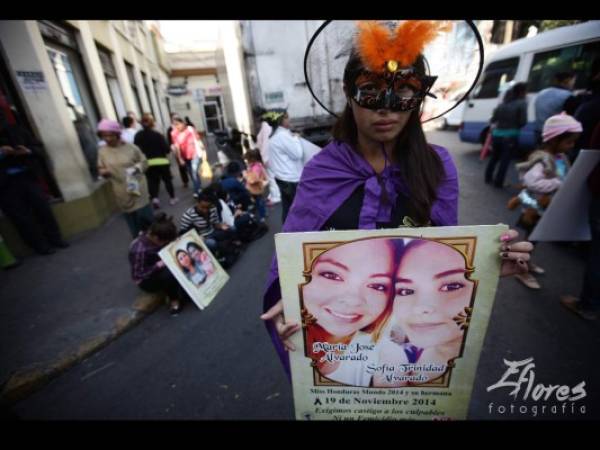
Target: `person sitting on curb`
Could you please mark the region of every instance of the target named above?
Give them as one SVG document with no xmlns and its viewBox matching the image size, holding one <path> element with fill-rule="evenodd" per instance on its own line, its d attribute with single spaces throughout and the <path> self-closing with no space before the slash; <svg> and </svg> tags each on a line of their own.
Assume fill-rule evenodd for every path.
<svg viewBox="0 0 600 450">
<path fill-rule="evenodd" d="M 198 234 L 202 237 L 206 245 L 210 250 L 224 266 L 231 266 L 239 254 L 242 243 L 236 239 L 235 232 L 227 225 L 220 221 L 215 201 L 212 196 L 202 191 L 200 194 L 195 195 L 196 205 L 189 208 L 185 211 L 181 218 L 180 225 L 180 234 L 184 234 L 191 229 L 195 229 Z"/>
<path fill-rule="evenodd" d="M 226 167 L 225 175 L 222 177 L 221 184 L 224 190 L 228 193 L 235 204 L 241 206 L 242 210 L 247 211 L 252 204 L 251 194 L 246 188 L 244 184 L 243 173 L 243 168 L 240 163 L 236 161 L 231 161 Z"/>
<path fill-rule="evenodd" d="M 129 260 L 131 268 L 131 276 L 135 283 L 143 290 L 150 293 L 165 292 L 168 300 L 171 314 L 177 314 L 181 309 L 184 302 L 187 298 L 185 292 L 161 259 L 159 255 L 161 249 L 177 238 L 177 229 L 171 217 L 162 212 L 155 215 L 155 219 L 146 233 L 142 234 L 131 243 L 129 250 Z"/>
</svg>

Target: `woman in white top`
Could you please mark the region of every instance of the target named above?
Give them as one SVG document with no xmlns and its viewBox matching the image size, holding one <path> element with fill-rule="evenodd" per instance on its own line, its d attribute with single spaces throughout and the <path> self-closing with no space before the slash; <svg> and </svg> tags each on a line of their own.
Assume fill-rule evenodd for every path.
<svg viewBox="0 0 600 450">
<path fill-rule="evenodd" d="M 261 116 L 261 122 L 260 129 L 257 135 L 256 145 L 260 152 L 263 163 L 266 169 L 269 182 L 269 190 L 268 201 L 271 205 L 276 204 L 281 202 L 281 194 L 277 185 L 273 172 L 269 166 L 269 151 L 268 147 L 269 141 L 269 137 L 272 132 L 272 128 L 268 123 L 267 118 L 269 113 L 266 113 Z"/>
<path fill-rule="evenodd" d="M 270 120 L 273 130 L 268 142 L 268 165 L 274 176 L 277 185 L 281 193 L 282 211 L 282 222 L 285 222 L 289 210 L 294 199 L 296 190 L 303 168 L 303 148 L 299 137 L 290 131 L 289 115 L 283 111 L 271 112 Z"/>
</svg>

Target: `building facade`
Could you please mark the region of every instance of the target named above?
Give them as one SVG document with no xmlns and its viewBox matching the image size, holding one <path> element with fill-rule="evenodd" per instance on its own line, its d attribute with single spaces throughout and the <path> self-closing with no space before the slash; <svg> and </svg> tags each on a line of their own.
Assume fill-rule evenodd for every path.
<svg viewBox="0 0 600 450">
<path fill-rule="evenodd" d="M 99 226 L 115 211 L 114 202 L 106 181 L 99 179 L 96 171 L 97 145 L 96 126 L 101 118 L 120 120 L 131 110 L 138 118 L 145 112 L 154 113 L 159 131 L 164 131 L 169 122 L 169 108 L 167 90 L 170 69 L 157 23 L 147 21 L 82 21 L 78 20 L 48 21 L 10 21 L 0 21 L 0 93 L 3 101 L 9 105 L 11 114 L 43 144 L 43 172 L 39 179 L 52 199 L 52 207 L 65 237 Z M 0 233 L 15 253 L 22 254 L 28 251 L 6 218 L 0 216 Z"/>
</svg>

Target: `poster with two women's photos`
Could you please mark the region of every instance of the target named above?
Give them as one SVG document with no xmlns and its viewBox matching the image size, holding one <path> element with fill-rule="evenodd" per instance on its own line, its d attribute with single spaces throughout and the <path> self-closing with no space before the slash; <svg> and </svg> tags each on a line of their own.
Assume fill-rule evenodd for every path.
<svg viewBox="0 0 600 450">
<path fill-rule="evenodd" d="M 195 230 L 191 230 L 164 248 L 159 252 L 159 256 L 183 288 L 198 307 L 202 310 L 209 305 L 229 279 L 229 276 L 221 266 L 218 261 Z"/>
<path fill-rule="evenodd" d="M 500 236 L 509 229 L 506 225 L 485 226 L 436 227 L 276 234 L 276 245 L 285 319 L 302 324 L 302 330 L 291 338 L 297 350 L 289 352 L 291 366 L 296 418 L 302 420 L 465 420 L 468 408 L 476 370 L 495 296 L 500 270 Z"/>
</svg>

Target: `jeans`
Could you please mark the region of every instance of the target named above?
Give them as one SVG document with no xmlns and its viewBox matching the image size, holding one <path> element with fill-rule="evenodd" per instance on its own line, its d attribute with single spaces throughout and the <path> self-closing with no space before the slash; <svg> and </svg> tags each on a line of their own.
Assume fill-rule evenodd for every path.
<svg viewBox="0 0 600 450">
<path fill-rule="evenodd" d="M 201 184 L 200 177 L 198 171 L 202 161 L 201 159 L 196 157 L 192 160 L 185 160 L 186 168 L 188 173 L 191 178 L 193 184 L 193 188 L 195 193 L 199 193 L 201 190 Z"/>
<path fill-rule="evenodd" d="M 265 201 L 262 195 L 253 195 L 253 197 L 255 201 L 256 210 L 258 214 L 259 219 L 263 220 L 266 216 L 266 206 Z"/>
<path fill-rule="evenodd" d="M 282 213 L 282 223 L 285 223 L 286 218 L 290 208 L 293 202 L 298 184 L 297 182 L 289 182 L 276 179 L 276 182 L 279 188 L 281 193 Z"/>
<path fill-rule="evenodd" d="M 485 176 L 486 183 L 490 183 L 493 182 L 495 186 L 502 187 L 504 184 L 505 177 L 511 161 L 516 154 L 518 147 L 518 137 L 493 137 L 493 149 L 490 160 L 486 169 Z M 500 163 L 495 178 L 494 174 L 496 167 L 498 163 Z"/>
<path fill-rule="evenodd" d="M 152 223 L 154 219 L 152 207 L 148 204 L 143 207 L 131 212 L 124 213 L 124 217 L 127 224 L 129 228 L 133 238 L 136 238 L 140 232 L 146 231 Z"/>
<path fill-rule="evenodd" d="M 590 204 L 589 217 L 592 238 L 588 256 L 586 268 L 584 273 L 583 288 L 580 295 L 581 302 L 580 305 L 582 309 L 600 311 L 600 198 L 593 197 Z"/>
</svg>

